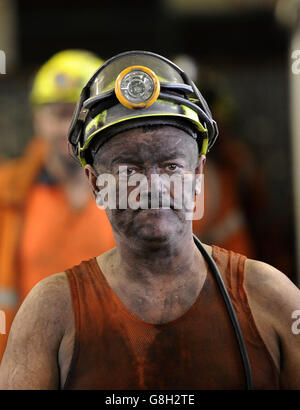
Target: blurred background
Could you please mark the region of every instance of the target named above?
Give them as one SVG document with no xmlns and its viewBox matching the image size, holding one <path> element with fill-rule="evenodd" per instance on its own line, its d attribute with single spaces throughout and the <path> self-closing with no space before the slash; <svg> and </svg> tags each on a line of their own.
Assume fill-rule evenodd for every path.
<svg viewBox="0 0 300 410">
<path fill-rule="evenodd" d="M 206 185 L 207 195 L 207 218 L 205 223 L 194 228 L 203 241 L 239 248 L 245 249 L 249 255 L 271 264 L 281 270 L 299 285 L 300 276 L 297 245 L 299 222 L 297 216 L 300 178 L 298 162 L 300 151 L 297 140 L 299 129 L 297 110 L 300 91 L 299 76 L 292 73 L 291 50 L 300 49 L 298 37 L 299 15 L 299 0 L 178 0 L 127 1 L 112 0 L 108 2 L 91 0 L 85 3 L 69 1 L 0 0 L 0 49 L 6 53 L 6 74 L 0 74 L 0 162 L 20 156 L 32 136 L 31 108 L 28 99 L 31 83 L 37 69 L 56 52 L 66 49 L 84 49 L 94 52 L 104 59 L 127 50 L 142 49 L 159 53 L 173 60 L 190 74 L 208 101 L 219 124 L 220 136 L 208 157 Z"/>
</svg>

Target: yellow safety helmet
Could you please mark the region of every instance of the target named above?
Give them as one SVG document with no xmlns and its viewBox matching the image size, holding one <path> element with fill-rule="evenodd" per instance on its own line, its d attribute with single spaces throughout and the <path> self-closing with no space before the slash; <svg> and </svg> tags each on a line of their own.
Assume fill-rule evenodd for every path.
<svg viewBox="0 0 300 410">
<path fill-rule="evenodd" d="M 33 105 L 37 105 L 49 103 L 64 102 L 76 103 L 80 95 L 82 88 L 91 76 L 103 63 L 101 59 L 91 52 L 83 50 L 67 50 L 59 52 L 53 56 L 40 68 L 35 77 L 30 95 L 30 100 Z"/>
</svg>

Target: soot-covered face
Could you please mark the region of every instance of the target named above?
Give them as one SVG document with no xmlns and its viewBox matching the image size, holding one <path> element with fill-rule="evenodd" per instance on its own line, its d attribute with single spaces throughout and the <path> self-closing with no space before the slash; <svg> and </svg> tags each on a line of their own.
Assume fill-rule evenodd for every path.
<svg viewBox="0 0 300 410">
<path fill-rule="evenodd" d="M 202 174 L 205 156 L 198 158 L 198 149 L 196 141 L 188 134 L 182 130 L 171 126 L 160 126 L 147 129 L 139 128 L 123 132 L 113 137 L 103 145 L 97 154 L 94 163 L 94 169 L 89 164 L 86 168 L 86 172 L 94 191 L 98 204 L 105 204 L 107 214 L 115 234 L 130 240 L 140 240 L 160 244 L 191 228 L 191 221 L 187 219 L 186 215 L 191 212 L 195 195 L 195 188 L 196 176 Z"/>
</svg>

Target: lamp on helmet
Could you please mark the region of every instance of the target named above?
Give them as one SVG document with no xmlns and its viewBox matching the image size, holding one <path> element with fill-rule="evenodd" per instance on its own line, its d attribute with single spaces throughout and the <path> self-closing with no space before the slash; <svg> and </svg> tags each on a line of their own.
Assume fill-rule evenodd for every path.
<svg viewBox="0 0 300 410">
<path fill-rule="evenodd" d="M 68 139 L 76 156 L 80 159 L 82 166 L 86 165 L 104 142 L 119 132 L 149 124 L 171 125 L 183 129 L 198 141 L 200 154 L 206 154 L 214 143 L 218 135 L 217 126 L 203 97 L 194 84 L 180 68 L 170 61 L 160 55 L 144 51 L 129 51 L 113 57 L 105 62 L 90 79 L 83 89 L 75 110 L 69 132 Z"/>
</svg>

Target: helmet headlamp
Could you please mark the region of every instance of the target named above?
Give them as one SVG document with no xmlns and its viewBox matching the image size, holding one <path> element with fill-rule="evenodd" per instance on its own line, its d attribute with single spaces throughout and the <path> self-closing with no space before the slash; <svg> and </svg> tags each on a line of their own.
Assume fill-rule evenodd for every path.
<svg viewBox="0 0 300 410">
<path fill-rule="evenodd" d="M 160 83 L 155 73 L 147 67 L 139 66 L 132 66 L 123 70 L 116 79 L 115 92 L 119 102 L 130 109 L 148 107 L 156 101 L 159 95 L 160 89 Z"/>
<path fill-rule="evenodd" d="M 162 124 L 173 123 L 177 119 L 185 122 L 196 132 L 199 148 L 199 152 L 205 154 L 212 146 L 218 135 L 218 129 L 205 100 L 194 84 L 180 68 L 166 58 L 150 52 L 142 51 L 129 51 L 113 57 L 105 62 L 90 79 L 83 89 L 75 110 L 69 131 L 68 138 L 74 153 L 80 160 L 82 165 L 86 165 L 86 158 L 91 142 L 100 141 L 102 135 L 107 135 L 107 131 L 111 127 L 115 129 L 119 126 L 124 128 L 124 121 L 127 128 L 151 119 L 157 124 L 161 118 Z"/>
</svg>

